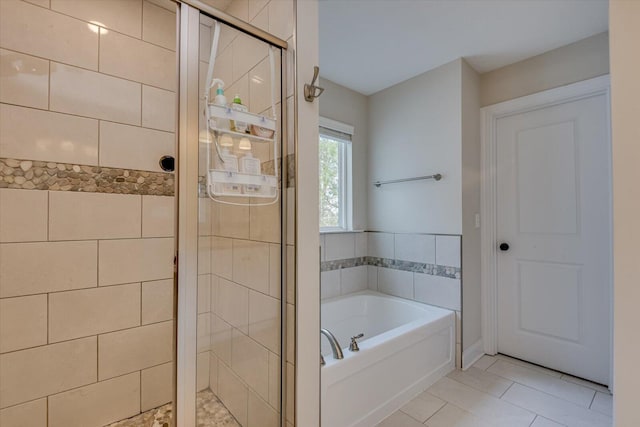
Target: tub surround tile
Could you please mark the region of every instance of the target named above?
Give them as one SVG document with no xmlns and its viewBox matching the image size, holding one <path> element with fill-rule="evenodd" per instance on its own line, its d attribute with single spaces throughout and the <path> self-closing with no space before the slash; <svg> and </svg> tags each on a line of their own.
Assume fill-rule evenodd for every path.
<svg viewBox="0 0 640 427">
<path fill-rule="evenodd" d="M 341 276 L 341 294 L 347 294 L 366 290 L 368 286 L 367 281 L 368 276 L 367 271 L 367 266 L 359 266 L 357 267 L 344 269 L 340 270 Z"/>
<path fill-rule="evenodd" d="M 70 242 L 12 243 L 0 244 L 0 298 L 86 288 L 96 287 L 97 265 L 97 241 L 72 241 Z M 39 268 L 34 268 L 36 262 Z"/>
<path fill-rule="evenodd" d="M 367 277 L 368 289 L 375 291 L 379 290 L 378 289 L 378 267 L 374 266 L 367 266 Z"/>
<path fill-rule="evenodd" d="M 98 121 L 94 119 L 6 104 L 0 104 L 0 113 L 3 119 L 0 123 L 0 157 L 33 161 L 60 162 L 93 165 L 98 164 Z M 18 178 L 16 183 L 23 184 L 27 181 L 32 181 L 34 177 L 27 176 L 28 169 L 10 173 L 2 171 L 3 176 L 14 176 L 12 182 L 16 182 L 15 177 L 20 176 L 26 179 Z M 41 174 L 35 178 L 43 177 Z"/>
<path fill-rule="evenodd" d="M 0 299 L 0 353 L 18 350 L 43 345 L 47 343 L 47 294 L 23 297 Z"/>
<path fill-rule="evenodd" d="M 0 189 L 0 242 L 16 242 L 47 241 L 48 226 L 47 221 L 48 193 L 24 190 L 8 189 Z"/>
<path fill-rule="evenodd" d="M 435 305 L 457 311 L 461 311 L 461 294 L 460 279 L 450 279 L 452 278 L 423 274 L 418 273 L 414 274 L 415 296 L 416 301 Z"/>
<path fill-rule="evenodd" d="M 98 35 L 94 27 L 90 27 L 86 23 L 70 17 L 20 1 L 12 0 L 2 0 L 0 4 L 0 38 L 4 48 L 13 50 L 70 64 L 89 69 L 97 70 L 98 64 Z"/>
<path fill-rule="evenodd" d="M 368 233 L 364 232 L 354 234 L 355 240 L 355 258 L 362 257 L 366 257 L 368 254 Z"/>
<path fill-rule="evenodd" d="M 368 232 L 368 256 L 379 258 L 395 259 L 394 240 L 394 234 L 390 233 L 374 232 Z"/>
<path fill-rule="evenodd" d="M 50 395 L 92 383 L 97 380 L 97 337 L 90 337 L 0 355 L 0 408 L 3 408 Z"/>
<path fill-rule="evenodd" d="M 413 274 L 409 272 L 405 271 L 383 268 L 378 270 L 378 290 L 381 292 L 407 299 L 414 299 L 414 291 Z"/>
<path fill-rule="evenodd" d="M 321 299 L 331 298 L 341 295 L 340 270 L 331 270 L 333 271 L 321 272 Z"/>
<path fill-rule="evenodd" d="M 48 398 L 49 427 L 64 427 L 98 425 L 105 425 L 138 414 L 140 410 L 140 373 L 136 372 L 131 374 L 61 393 Z"/>
<path fill-rule="evenodd" d="M 353 233 L 331 233 L 324 235 L 325 243 L 325 260 L 329 261 L 345 259 L 351 259 L 355 257 L 355 237 Z"/>
<path fill-rule="evenodd" d="M 454 267 L 461 267 L 461 259 L 460 236 L 448 236 L 440 235 L 436 237 L 436 264 Z"/>
<path fill-rule="evenodd" d="M 42 109 L 48 109 L 49 73 L 49 61 L 20 53 L 3 49 L 0 49 L 0 69 L 5 70 L 12 70 L 12 72 L 0 75 L 0 102 Z"/>
<path fill-rule="evenodd" d="M 174 173 L 154 172 L 110 168 L 75 164 L 0 158 L 0 188 L 38 190 L 68 191 L 94 193 L 134 194 L 150 195 L 173 196 L 175 191 Z"/>
<path fill-rule="evenodd" d="M 395 258 L 399 260 L 417 262 L 417 263 L 436 264 L 435 255 L 436 250 L 435 245 L 436 236 L 432 235 L 414 234 L 395 234 Z"/>
<path fill-rule="evenodd" d="M 6 426 L 43 427 L 47 427 L 47 398 L 36 400 L 4 409 L 0 410 L 0 425 Z"/>
</svg>

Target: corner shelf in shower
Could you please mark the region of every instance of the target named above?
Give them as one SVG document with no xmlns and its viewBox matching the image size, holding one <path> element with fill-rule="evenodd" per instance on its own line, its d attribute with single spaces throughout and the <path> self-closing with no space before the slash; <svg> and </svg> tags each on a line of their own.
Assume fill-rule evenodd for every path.
<svg viewBox="0 0 640 427">
<path fill-rule="evenodd" d="M 238 138 L 247 138 L 252 141 L 262 143 L 274 142 L 274 158 L 278 157 L 278 150 L 276 126 L 277 123 L 275 119 L 252 113 L 233 110 L 229 107 L 209 104 L 208 109 L 209 116 L 213 123 L 209 123 L 209 129 L 217 135 L 226 134 Z M 207 178 L 210 192 L 216 196 L 276 199 L 278 194 L 278 176 L 263 174 L 258 175 L 214 169 L 209 169 Z M 215 123 L 215 119 L 233 120 L 268 129 L 274 132 L 273 137 L 268 138 L 246 133 L 238 132 L 227 129 L 222 129 L 211 125 Z"/>
</svg>

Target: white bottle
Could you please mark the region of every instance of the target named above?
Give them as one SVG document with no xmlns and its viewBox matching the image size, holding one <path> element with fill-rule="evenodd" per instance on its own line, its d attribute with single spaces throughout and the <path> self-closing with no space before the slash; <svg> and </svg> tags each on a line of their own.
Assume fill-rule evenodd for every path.
<svg viewBox="0 0 640 427">
<path fill-rule="evenodd" d="M 252 156 L 251 152 L 247 152 L 245 156 L 240 159 L 240 169 L 242 173 L 254 175 L 261 175 L 261 163 L 259 159 Z M 243 186 L 244 188 L 244 192 L 248 194 L 260 193 L 261 185 L 250 185 L 248 184 Z"/>
<path fill-rule="evenodd" d="M 217 84 L 216 94 L 213 101 L 213 104 L 221 107 L 228 108 L 226 96 L 224 94 L 224 82 L 219 79 L 213 79 L 211 86 L 212 87 Z M 212 117 L 212 121 L 211 126 L 222 130 L 230 130 L 230 125 L 229 120 L 224 118 L 218 117 Z"/>
<path fill-rule="evenodd" d="M 236 155 L 230 153 L 228 149 L 224 149 L 217 159 L 217 170 L 223 170 L 229 172 L 238 172 L 238 159 Z M 230 183 L 224 183 L 221 188 L 222 192 L 227 193 L 240 193 L 242 188 L 240 184 Z M 217 183 L 218 189 L 220 191 L 220 183 Z"/>
</svg>

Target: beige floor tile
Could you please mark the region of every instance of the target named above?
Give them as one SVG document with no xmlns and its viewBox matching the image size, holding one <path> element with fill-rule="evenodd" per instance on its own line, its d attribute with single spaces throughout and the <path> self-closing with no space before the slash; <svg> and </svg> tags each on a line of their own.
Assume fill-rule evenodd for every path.
<svg viewBox="0 0 640 427">
<path fill-rule="evenodd" d="M 459 408 L 451 404 L 448 404 L 425 422 L 425 425 L 429 427 L 496 427 L 496 424 L 478 417 L 469 412 Z"/>
<path fill-rule="evenodd" d="M 563 426 L 563 425 L 550 420 L 540 416 L 537 416 L 533 423 L 530 427 L 559 427 Z"/>
<path fill-rule="evenodd" d="M 494 357 L 497 359 L 508 362 L 512 364 L 520 366 L 551 376 L 559 378 L 562 377 L 563 374 L 557 371 L 543 367 L 538 365 L 532 364 L 522 360 L 514 358 L 501 354 L 496 354 Z"/>
<path fill-rule="evenodd" d="M 593 390 L 601 392 L 607 394 L 611 394 L 610 390 L 605 386 L 586 380 L 566 374 L 563 374 L 561 378 L 566 381 L 570 382 L 587 387 L 592 388 Z"/>
<path fill-rule="evenodd" d="M 496 358 L 493 356 L 487 355 L 483 355 L 479 360 L 474 363 L 473 367 L 477 368 L 478 369 L 485 370 L 490 367 L 490 366 L 496 362 Z"/>
<path fill-rule="evenodd" d="M 421 427 L 424 425 L 410 416 L 401 411 L 397 411 L 376 426 L 379 427 Z"/>
<path fill-rule="evenodd" d="M 428 389 L 430 393 L 446 401 L 479 417 L 501 426 L 517 427 L 519 426 L 528 427 L 535 417 L 534 413 L 521 408 L 453 380 L 445 377 Z"/>
<path fill-rule="evenodd" d="M 570 427 L 611 427 L 612 423 L 612 419 L 607 416 L 580 406 L 565 400 L 517 383 L 506 392 L 502 399 L 505 401 L 534 412 L 548 419 Z"/>
<path fill-rule="evenodd" d="M 447 375 L 448 377 L 462 383 L 479 390 L 497 397 L 502 396 L 507 389 L 514 383 L 497 375 L 472 367 L 466 371 L 456 370 Z"/>
<path fill-rule="evenodd" d="M 400 410 L 408 415 L 421 422 L 425 421 L 432 416 L 446 404 L 446 402 L 426 392 L 424 392 L 402 407 Z"/>
<path fill-rule="evenodd" d="M 609 416 L 613 416 L 613 395 L 606 393 L 597 392 L 592 403 L 590 408 L 595 411 L 602 413 Z"/>
<path fill-rule="evenodd" d="M 486 371 L 552 395 L 588 408 L 594 396 L 594 390 L 556 378 L 526 367 L 499 360 Z"/>
</svg>

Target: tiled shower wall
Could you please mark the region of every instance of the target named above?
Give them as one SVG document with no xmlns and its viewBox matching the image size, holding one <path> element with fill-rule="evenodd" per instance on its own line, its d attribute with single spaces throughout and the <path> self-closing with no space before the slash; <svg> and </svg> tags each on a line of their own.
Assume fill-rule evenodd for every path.
<svg viewBox="0 0 640 427">
<path fill-rule="evenodd" d="M 172 364 L 174 216 L 173 176 L 159 171 L 158 158 L 174 152 L 175 94 L 176 89 L 175 14 L 169 3 L 143 1 L 1 0 L 0 9 L 0 259 L 0 424 L 4 426 L 98 426 L 129 417 L 172 400 Z"/>
<path fill-rule="evenodd" d="M 279 203 L 268 206 L 255 206 L 265 199 L 234 198 L 225 200 L 248 205 L 237 206 L 214 202 L 202 194 L 200 198 L 198 307 L 198 353 L 197 370 L 199 390 L 210 388 L 243 426 L 270 427 L 279 426 L 281 343 L 280 329 L 281 285 L 281 222 Z M 225 81 L 225 93 L 229 101 L 237 93 L 252 113 L 268 114 L 271 110 L 269 61 L 266 44 L 222 25 L 214 76 Z M 226 5 L 226 12 L 292 43 L 293 25 L 293 2 L 289 0 L 256 1 L 235 0 Z M 289 325 L 294 323 L 293 258 L 294 254 L 293 221 L 289 225 L 287 248 L 289 263 L 287 306 Z M 287 394 L 287 421 L 293 425 L 294 336 L 291 325 L 287 353 L 288 381 Z M 202 88 L 209 60 L 211 33 L 211 23 L 204 20 L 201 26 L 200 75 Z M 289 154 L 293 154 L 293 73 L 289 68 L 286 99 L 289 116 L 287 132 Z M 261 160 L 264 172 L 266 164 L 273 161 L 273 147 L 252 142 L 252 154 Z M 287 193 L 288 218 L 293 219 L 294 187 L 288 186 Z M 204 176 L 205 145 L 201 144 L 201 160 L 200 175 Z M 277 111 L 280 107 L 280 84 L 276 88 Z M 288 62 L 292 66 L 292 55 L 289 51 Z"/>
<path fill-rule="evenodd" d="M 448 235 L 367 232 L 354 233 L 329 233 L 321 235 L 321 297 L 324 299 L 369 289 L 395 296 L 450 309 L 456 311 L 456 333 L 457 355 L 456 360 L 460 361 L 461 325 L 461 236 Z"/>
</svg>

